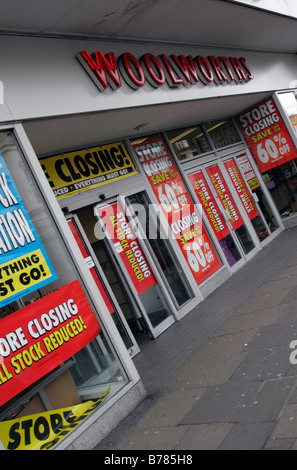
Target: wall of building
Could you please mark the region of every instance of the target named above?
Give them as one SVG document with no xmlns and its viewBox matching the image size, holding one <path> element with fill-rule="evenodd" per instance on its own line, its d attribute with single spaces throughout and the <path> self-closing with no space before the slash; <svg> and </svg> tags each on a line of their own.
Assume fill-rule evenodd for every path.
<svg viewBox="0 0 297 470">
<path fill-rule="evenodd" d="M 0 51 L 1 77 L 4 87 L 4 104 L 0 106 L 0 121 L 25 120 L 46 117 L 135 107 L 166 103 L 226 96 L 266 92 L 290 88 L 290 83 L 297 78 L 297 63 L 295 55 L 285 54 L 271 54 L 225 50 L 202 49 L 197 47 L 160 45 L 153 44 L 149 47 L 131 43 L 99 42 L 94 41 L 20 37 L 7 37 L 1 39 L 2 46 Z M 115 91 L 110 89 L 100 92 L 75 57 L 80 50 L 86 50 L 90 53 L 99 50 L 105 54 L 113 50 L 117 57 L 126 52 L 131 52 L 138 59 L 145 53 L 150 52 L 156 56 L 160 54 L 191 55 L 195 57 L 199 55 L 206 57 L 210 55 L 219 56 L 244 56 L 255 77 L 246 83 L 219 85 L 211 84 L 206 86 L 199 83 L 193 86 L 170 89 L 166 84 L 156 90 L 148 84 L 134 91 L 123 80 L 122 87 Z"/>
</svg>

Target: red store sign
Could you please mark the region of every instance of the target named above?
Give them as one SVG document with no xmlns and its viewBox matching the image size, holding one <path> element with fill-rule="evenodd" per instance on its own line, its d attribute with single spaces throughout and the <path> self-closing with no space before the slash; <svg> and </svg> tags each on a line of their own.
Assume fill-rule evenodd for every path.
<svg viewBox="0 0 297 470">
<path fill-rule="evenodd" d="M 177 56 L 174 54 L 167 56 L 163 53 L 157 56 L 151 53 L 144 54 L 139 60 L 132 54 L 128 52 L 124 53 L 117 59 L 114 52 L 110 52 L 104 55 L 101 51 L 96 51 L 91 54 L 85 50 L 81 50 L 76 56 L 78 60 L 90 76 L 101 92 L 109 88 L 115 90 L 122 87 L 122 78 L 132 89 L 136 90 L 142 87 L 148 82 L 152 86 L 157 88 L 167 83 L 169 87 L 186 86 L 190 86 L 199 83 L 203 85 L 208 85 L 214 83 L 217 85 L 223 85 L 227 83 L 244 83 L 252 80 L 254 76 L 244 57 L 208 56 L 209 57 L 198 56 L 194 57 L 181 55 Z"/>
<path fill-rule="evenodd" d="M 297 158 L 297 151 L 273 98 L 270 98 L 249 109 L 237 116 L 237 121 L 245 137 L 245 139 L 262 173 L 291 160 Z"/>
</svg>

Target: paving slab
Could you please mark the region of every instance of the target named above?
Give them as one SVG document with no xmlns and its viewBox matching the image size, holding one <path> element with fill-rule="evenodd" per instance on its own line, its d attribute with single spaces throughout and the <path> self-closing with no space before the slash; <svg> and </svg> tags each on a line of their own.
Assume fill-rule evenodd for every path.
<svg viewBox="0 0 297 470">
<path fill-rule="evenodd" d="M 258 423 L 236 424 L 234 425 L 229 433 L 223 441 L 218 447 L 218 450 L 261 450 L 265 444 L 271 433 L 274 427 L 274 423 Z M 290 443 L 293 445 L 293 442 Z"/>
<path fill-rule="evenodd" d="M 178 444 L 176 446 L 174 450 L 215 450 L 219 448 L 221 444 L 232 429 L 234 425 L 232 424 L 227 424 L 223 423 L 219 424 L 215 423 L 216 424 L 206 424 L 190 426 L 184 426 L 185 433 Z"/>
<path fill-rule="evenodd" d="M 207 423 L 236 423 L 243 420 L 247 410 L 251 403 L 254 404 L 258 403 L 258 391 L 261 386 L 261 382 L 256 382 L 252 383 L 227 383 L 214 387 L 210 387 L 201 398 L 193 407 L 189 413 L 183 418 L 179 424 L 183 425 Z"/>
<path fill-rule="evenodd" d="M 250 352 L 246 354 L 244 359 L 239 366 L 230 379 L 231 382 L 237 382 L 263 380 L 262 381 L 280 378 L 286 375 L 291 366 L 289 361 L 288 348 L 287 344 L 284 346 L 250 351 Z"/>
<path fill-rule="evenodd" d="M 244 351 L 248 351 L 257 349 L 261 349 L 279 346 L 286 345 L 288 349 L 288 356 L 289 354 L 289 343 L 292 341 L 297 339 L 297 321 L 293 322 L 284 322 L 276 324 L 266 326 L 259 330 L 256 335 L 252 338 L 244 349 Z"/>
</svg>

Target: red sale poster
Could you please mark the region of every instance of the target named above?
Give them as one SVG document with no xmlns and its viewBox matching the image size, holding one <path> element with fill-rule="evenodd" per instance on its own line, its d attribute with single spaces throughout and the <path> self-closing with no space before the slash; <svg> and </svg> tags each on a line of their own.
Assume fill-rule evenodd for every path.
<svg viewBox="0 0 297 470">
<path fill-rule="evenodd" d="M 226 169 L 234 187 L 240 199 L 245 211 L 247 214 L 250 220 L 254 219 L 255 217 L 259 215 L 254 202 L 250 193 L 238 169 L 234 159 L 230 159 L 224 163 Z"/>
<path fill-rule="evenodd" d="M 273 98 L 270 98 L 249 109 L 237 116 L 237 121 L 260 169 L 263 174 L 266 171 L 289 161 L 293 159 L 297 158 L 297 151 Z"/>
<path fill-rule="evenodd" d="M 110 238 L 112 239 L 116 253 L 120 256 L 138 294 L 140 294 L 157 283 L 154 275 L 139 243 L 128 221 L 120 204 L 116 202 L 115 204 L 101 208 L 96 208 L 105 225 Z"/>
<path fill-rule="evenodd" d="M 179 247 L 189 266 L 197 284 L 202 282 L 219 269 L 221 265 L 211 241 L 203 225 L 197 209 L 191 200 L 184 183 L 174 163 L 163 139 L 161 138 L 148 141 L 141 145 L 137 144 L 133 145 L 134 149 L 148 181 L 152 188 L 166 218 L 169 226 L 174 237 L 177 240 Z"/>
<path fill-rule="evenodd" d="M 100 332 L 99 325 L 79 282 L 75 281 L 63 287 L 8 316 L 0 321 L 0 406 L 50 372 L 90 343 Z"/>
<path fill-rule="evenodd" d="M 202 171 L 200 171 L 188 176 L 188 177 L 200 203 L 202 205 L 204 213 L 213 229 L 214 232 L 218 240 L 219 241 L 228 236 L 230 232 L 215 200 L 210 190 Z"/>
<path fill-rule="evenodd" d="M 224 208 L 229 214 L 230 218 L 230 222 L 234 230 L 235 230 L 242 226 L 244 222 L 235 203 L 227 185 L 219 169 L 218 165 L 214 165 L 207 168 L 206 171 L 215 190 Z"/>
<path fill-rule="evenodd" d="M 239 166 L 241 170 L 245 180 L 252 191 L 260 187 L 260 183 L 249 160 L 246 154 L 244 154 L 239 157 L 236 158 L 237 163 Z"/>
</svg>

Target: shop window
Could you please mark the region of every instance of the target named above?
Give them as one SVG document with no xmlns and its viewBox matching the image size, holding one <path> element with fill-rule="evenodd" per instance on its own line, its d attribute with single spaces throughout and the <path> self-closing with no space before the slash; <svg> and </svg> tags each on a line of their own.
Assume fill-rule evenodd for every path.
<svg viewBox="0 0 297 470">
<path fill-rule="evenodd" d="M 208 134 L 213 144 L 215 149 L 219 149 L 241 142 L 241 139 L 232 121 L 233 120 L 226 120 L 222 121 L 217 121 L 204 124 Z"/>
<path fill-rule="evenodd" d="M 221 268 L 221 263 L 218 255 L 206 229 L 203 224 L 198 211 L 194 204 L 181 175 L 178 170 L 162 135 L 156 134 L 143 139 L 141 143 L 134 141 L 131 142 L 138 160 L 158 202 L 158 207 L 165 217 L 168 229 L 170 227 L 170 234 L 178 243 L 179 251 L 185 259 L 198 286 L 199 285 Z"/>
<path fill-rule="evenodd" d="M 293 129 L 296 135 L 297 135 L 297 93 L 295 92 L 289 92 L 287 93 L 282 93 L 278 94 L 278 97 L 283 107 L 287 114 Z"/>
<path fill-rule="evenodd" d="M 268 170 L 261 175 L 282 217 L 286 218 L 297 212 L 297 159 L 295 159 Z"/>
<path fill-rule="evenodd" d="M 92 302 L 85 291 L 70 255 L 67 250 L 12 133 L 0 132 L 0 323 L 0 439 L 2 447 L 14 450 L 52 448 L 73 430 L 79 423 L 113 395 L 127 382 L 127 378 L 106 331 L 98 322 Z"/>
<path fill-rule="evenodd" d="M 297 158 L 276 167 L 263 174 L 263 178 L 274 199 L 275 202 L 282 216 L 287 217 L 297 212 Z M 293 130 L 297 137 L 297 96 L 296 92 L 290 92 L 286 93 L 281 93 L 277 95 L 288 117 Z"/>
<path fill-rule="evenodd" d="M 177 157 L 180 161 L 188 159 L 204 153 L 208 152 L 212 150 L 205 134 L 200 126 L 196 126 L 190 128 L 174 130 L 174 131 L 167 132 L 167 136 L 174 150 Z"/>
</svg>

